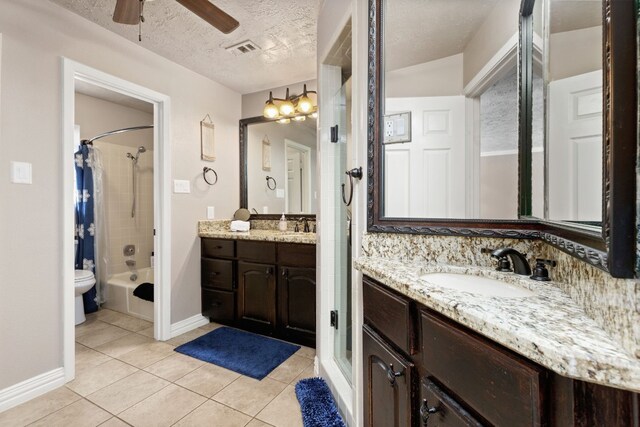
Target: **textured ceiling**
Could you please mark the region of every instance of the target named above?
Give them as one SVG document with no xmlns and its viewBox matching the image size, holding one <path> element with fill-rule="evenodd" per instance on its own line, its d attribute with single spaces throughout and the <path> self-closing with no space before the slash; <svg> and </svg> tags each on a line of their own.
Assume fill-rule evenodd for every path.
<svg viewBox="0 0 640 427">
<path fill-rule="evenodd" d="M 386 2 L 384 13 L 385 65 L 387 70 L 402 68 L 461 53 L 469 41 L 499 1 L 495 0 L 394 0 Z"/>
<path fill-rule="evenodd" d="M 240 22 L 239 28 L 227 35 L 222 33 L 173 0 L 162 0 L 146 1 L 144 10 L 143 41 L 138 43 L 138 27 L 114 23 L 111 18 L 117 0 L 49 0 L 135 43 L 243 94 L 316 78 L 316 26 L 319 0 L 217 0 L 211 1 Z M 252 40 L 261 50 L 237 56 L 224 49 L 246 40 Z"/>
</svg>

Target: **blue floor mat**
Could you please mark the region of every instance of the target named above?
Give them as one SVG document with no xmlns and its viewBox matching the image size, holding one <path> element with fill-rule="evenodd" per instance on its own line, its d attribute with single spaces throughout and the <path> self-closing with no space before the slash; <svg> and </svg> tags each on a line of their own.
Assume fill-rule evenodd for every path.
<svg viewBox="0 0 640 427">
<path fill-rule="evenodd" d="M 287 359 L 301 347 L 299 346 L 280 341 L 259 335 L 227 327 L 221 327 L 176 348 L 175 351 L 225 368 L 259 380 L 267 376 L 270 372 Z"/>
<path fill-rule="evenodd" d="M 310 378 L 301 380 L 296 384 L 295 389 L 296 395 L 300 404 L 304 427 L 347 427 L 339 413 L 332 395 L 325 381 L 321 378 Z"/>
</svg>

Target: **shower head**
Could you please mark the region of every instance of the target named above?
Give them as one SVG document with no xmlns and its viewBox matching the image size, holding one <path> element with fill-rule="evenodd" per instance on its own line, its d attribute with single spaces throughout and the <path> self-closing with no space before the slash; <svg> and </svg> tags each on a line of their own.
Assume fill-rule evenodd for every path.
<svg viewBox="0 0 640 427">
<path fill-rule="evenodd" d="M 138 153 L 142 153 L 146 152 L 146 148 L 144 146 L 140 146 L 138 149 Z"/>
</svg>

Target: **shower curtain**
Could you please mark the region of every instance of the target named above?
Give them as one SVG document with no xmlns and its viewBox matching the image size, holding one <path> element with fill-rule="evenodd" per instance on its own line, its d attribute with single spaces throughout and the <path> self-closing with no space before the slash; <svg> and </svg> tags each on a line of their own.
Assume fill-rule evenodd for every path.
<svg viewBox="0 0 640 427">
<path fill-rule="evenodd" d="M 97 312 L 100 304 L 104 302 L 103 288 L 102 283 L 106 273 L 105 269 L 97 267 L 97 262 L 106 251 L 100 250 L 106 246 L 100 240 L 106 237 L 102 212 L 104 208 L 102 201 L 102 164 L 98 150 L 83 143 L 75 154 L 76 201 L 75 206 L 76 236 L 77 246 L 76 250 L 75 269 L 91 270 L 96 278 L 96 285 L 83 295 L 85 313 Z M 105 264 L 100 262 L 100 267 Z"/>
</svg>

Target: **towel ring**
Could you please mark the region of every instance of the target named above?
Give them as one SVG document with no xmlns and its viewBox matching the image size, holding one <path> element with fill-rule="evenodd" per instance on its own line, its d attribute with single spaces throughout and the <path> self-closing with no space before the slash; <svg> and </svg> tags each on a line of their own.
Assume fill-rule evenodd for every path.
<svg viewBox="0 0 640 427">
<path fill-rule="evenodd" d="M 266 176 L 267 186 L 270 190 L 275 190 L 277 186 L 277 183 L 274 177 Z M 271 180 L 273 183 L 273 188 L 271 185 Z"/>
<path fill-rule="evenodd" d="M 214 185 L 216 184 L 218 180 L 218 176 L 215 170 L 209 167 L 206 167 L 206 165 L 203 169 L 203 177 L 206 183 L 210 185 Z M 211 182 L 209 180 L 207 177 L 207 172 L 213 172 L 213 173 L 215 177 L 215 181 Z"/>
</svg>

